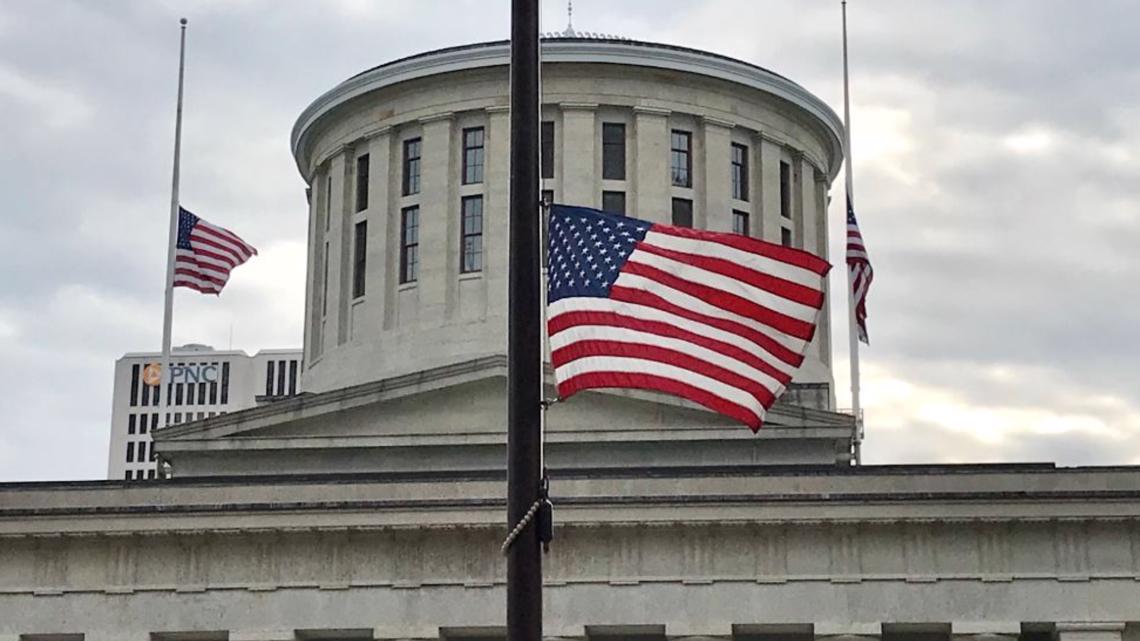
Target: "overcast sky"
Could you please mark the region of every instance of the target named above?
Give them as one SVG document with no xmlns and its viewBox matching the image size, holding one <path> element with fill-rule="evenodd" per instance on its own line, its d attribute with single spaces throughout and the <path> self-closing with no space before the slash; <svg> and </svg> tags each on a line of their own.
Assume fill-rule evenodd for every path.
<svg viewBox="0 0 1140 641">
<path fill-rule="evenodd" d="M 1140 464 L 1140 260 L 1140 39 L 1140 2 L 854 0 L 849 4 L 855 174 L 860 220 L 877 273 L 869 302 L 871 346 L 862 350 L 867 462 L 1057 461 L 1062 464 Z M 318 94 L 365 68 L 423 50 L 508 37 L 508 0 L 0 0 L 0 314 L 0 480 L 103 478 L 106 472 L 114 360 L 125 352 L 159 349 L 172 150 L 179 16 L 190 18 L 182 187 L 184 206 L 237 231 L 261 252 L 237 271 L 220 299 L 178 290 L 174 343 L 204 342 L 248 351 L 301 345 L 307 211 L 303 183 L 291 159 L 287 138 L 295 118 Z M 794 79 L 841 112 L 840 6 L 838 0 L 577 0 L 575 28 L 716 51 L 766 67 Z M 836 378 L 841 405 L 849 405 L 844 299 L 833 301 Z M 841 180 L 832 187 L 833 291 L 843 292 Z M 565 2 L 544 0 L 544 31 L 565 28 Z"/>
</svg>

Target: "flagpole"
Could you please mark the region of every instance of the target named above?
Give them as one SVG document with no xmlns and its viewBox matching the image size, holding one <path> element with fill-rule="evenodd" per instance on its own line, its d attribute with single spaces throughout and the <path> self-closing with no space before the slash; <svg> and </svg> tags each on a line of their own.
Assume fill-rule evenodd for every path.
<svg viewBox="0 0 1140 641">
<path fill-rule="evenodd" d="M 512 0 L 510 71 L 510 125 L 508 363 L 507 418 L 508 422 L 507 473 L 507 497 L 508 537 L 504 545 L 507 556 L 507 641 L 539 641 L 542 637 L 542 565 L 538 519 L 534 518 L 541 504 L 541 452 L 542 365 L 540 304 L 541 296 L 539 264 L 539 0 Z"/>
<path fill-rule="evenodd" d="M 179 212 L 180 156 L 182 119 L 186 29 L 188 22 L 186 18 L 181 18 L 180 49 L 176 114 L 173 168 L 169 225 L 167 267 L 166 271 L 161 370 L 159 389 L 163 390 L 164 383 L 170 380 L 171 358 L 173 296 L 173 288 L 175 265 L 175 247 L 178 230 Z M 167 426 L 173 386 L 171 383 L 160 393 L 163 400 L 163 411 L 162 425 Z"/>
<path fill-rule="evenodd" d="M 863 425 L 860 396 L 859 344 L 858 335 L 855 298 L 854 293 L 855 279 L 852 269 L 847 269 L 848 285 L 847 289 L 849 313 L 849 347 L 852 406 L 856 421 L 853 449 L 856 466 L 861 464 L 861 451 L 863 436 Z M 851 127 L 848 61 L 846 0 L 842 0 L 843 75 L 844 91 L 844 131 L 845 157 L 846 207 L 853 207 L 853 173 L 851 149 Z M 844 219 L 846 220 L 846 209 Z"/>
</svg>

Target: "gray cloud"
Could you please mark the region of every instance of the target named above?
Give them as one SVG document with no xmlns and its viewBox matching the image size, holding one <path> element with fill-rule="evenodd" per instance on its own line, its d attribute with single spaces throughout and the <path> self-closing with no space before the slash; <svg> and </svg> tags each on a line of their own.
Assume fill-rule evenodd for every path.
<svg viewBox="0 0 1140 641">
<path fill-rule="evenodd" d="M 1133 416 L 1140 414 L 1137 281 L 1140 216 L 1140 43 L 1132 35 L 1140 8 L 1129 2 L 882 0 L 849 4 L 858 205 L 878 274 L 870 302 L 873 346 L 863 352 L 870 384 L 888 379 L 908 381 L 924 399 L 946 394 L 965 407 L 1032 422 L 1039 412 L 1062 417 L 1053 433 L 1030 425 L 998 440 L 932 419 L 917 399 L 869 407 L 869 461 L 1059 460 L 1070 465 L 1140 461 Z M 0 288 L 0 480 L 103 476 L 113 361 L 122 353 L 158 346 L 173 122 L 178 16 L 191 18 L 182 201 L 209 219 L 223 221 L 263 250 L 257 262 L 242 267 L 220 300 L 178 293 L 175 341 L 226 344 L 232 324 L 237 348 L 299 345 L 306 207 L 301 182 L 288 151 L 288 132 L 297 114 L 321 92 L 365 68 L 422 50 L 507 36 L 506 2 L 496 15 L 480 0 L 416 2 L 149 1 L 36 3 L 0 0 L 0 189 L 0 270 L 11 275 Z M 697 47 L 733 55 L 790 76 L 840 109 L 839 3 L 735 0 L 606 2 L 576 1 L 576 28 Z M 844 387 L 845 303 L 834 300 L 837 383 Z M 544 30 L 565 26 L 563 2 L 544 2 Z M 832 261 L 841 264 L 840 201 L 833 201 Z M 1089 416 L 1108 426 L 1100 432 L 1086 430 Z M 836 269 L 832 291 L 843 292 L 842 269 Z"/>
</svg>

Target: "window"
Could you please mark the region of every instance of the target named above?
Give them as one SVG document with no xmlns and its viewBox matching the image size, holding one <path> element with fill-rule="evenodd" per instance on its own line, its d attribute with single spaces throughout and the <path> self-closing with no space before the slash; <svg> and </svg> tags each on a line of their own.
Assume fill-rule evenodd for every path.
<svg viewBox="0 0 1140 641">
<path fill-rule="evenodd" d="M 402 195 L 406 196 L 420 193 L 421 155 L 421 138 L 414 138 L 403 142 L 403 172 Z"/>
<path fill-rule="evenodd" d="M 737 210 L 733 210 L 733 232 L 740 235 L 749 236 L 750 234 L 750 216 L 748 212 Z"/>
<path fill-rule="evenodd" d="M 297 375 L 298 360 L 291 360 L 289 363 L 289 380 L 288 395 L 292 396 L 296 394 Z"/>
<path fill-rule="evenodd" d="M 217 403 L 217 399 L 218 385 L 216 380 L 209 382 L 209 404 L 213 405 Z M 211 364 L 215 367 L 218 365 L 215 363 Z"/>
<path fill-rule="evenodd" d="M 484 164 L 484 129 L 480 127 L 463 129 L 463 184 L 473 184 L 483 182 Z"/>
<path fill-rule="evenodd" d="M 140 414 L 138 417 L 138 434 L 146 434 L 148 430 L 148 415 L 144 414 Z"/>
<path fill-rule="evenodd" d="M 328 232 L 330 228 L 331 220 L 331 205 L 333 189 L 333 180 L 331 171 L 326 180 L 325 201 L 325 231 Z"/>
<path fill-rule="evenodd" d="M 781 242 L 783 246 L 790 247 L 793 245 L 793 241 L 792 232 L 790 228 L 781 226 Z"/>
<path fill-rule="evenodd" d="M 541 171 L 541 178 L 554 178 L 554 126 L 556 124 L 552 121 L 542 121 L 541 126 L 540 159 Z"/>
<path fill-rule="evenodd" d="M 355 211 L 359 212 L 368 208 L 368 198 L 369 194 L 368 187 L 369 179 L 370 159 L 368 154 L 363 154 L 356 159 L 356 204 Z"/>
<path fill-rule="evenodd" d="M 353 298 L 359 298 L 365 296 L 366 272 L 367 234 L 367 221 L 361 221 L 355 224 L 353 275 Z"/>
<path fill-rule="evenodd" d="M 322 317 L 327 316 L 328 302 L 328 282 L 329 264 L 330 260 L 329 255 L 329 243 L 327 240 L 324 245 L 322 285 L 321 293 L 322 301 Z"/>
<path fill-rule="evenodd" d="M 285 391 L 286 360 L 279 360 L 277 370 L 277 385 L 276 396 L 284 395 Z"/>
<path fill-rule="evenodd" d="M 748 187 L 749 176 L 748 175 L 748 147 L 741 144 L 732 144 L 731 151 L 732 198 L 746 202 L 749 198 Z"/>
<path fill-rule="evenodd" d="M 790 174 L 790 166 L 787 162 L 781 161 L 780 166 L 780 212 L 782 217 L 791 219 L 791 197 Z"/>
<path fill-rule="evenodd" d="M 230 365 L 227 361 L 222 364 L 222 373 L 221 390 L 220 401 L 222 405 L 228 404 L 229 382 L 229 377 Z"/>
<path fill-rule="evenodd" d="M 417 281 L 418 269 L 418 240 L 419 206 L 405 207 L 401 213 L 400 268 L 400 283 L 410 283 Z"/>
<path fill-rule="evenodd" d="M 206 404 L 207 386 L 207 382 L 200 382 L 198 385 L 198 389 L 197 404 Z M 204 362 L 202 365 L 206 365 Z"/>
<path fill-rule="evenodd" d="M 624 215 L 626 213 L 625 208 L 625 192 L 619 191 L 602 191 L 602 209 L 607 212 L 611 213 Z"/>
<path fill-rule="evenodd" d="M 692 204 L 692 200 L 677 198 L 672 198 L 672 225 L 682 227 L 692 227 L 693 223 Z"/>
<path fill-rule="evenodd" d="M 152 432 L 157 428 L 158 416 L 160 416 L 156 413 L 151 415 L 151 423 L 150 428 Z"/>
<path fill-rule="evenodd" d="M 275 361 L 269 360 L 266 365 L 265 396 L 273 396 L 273 383 L 274 377 Z"/>
<path fill-rule="evenodd" d="M 183 404 L 184 396 L 184 384 L 180 383 L 175 386 L 175 402 L 174 404 L 179 406 Z"/>
<path fill-rule="evenodd" d="M 126 462 L 130 463 L 134 462 L 134 443 L 129 441 L 126 445 Z"/>
<path fill-rule="evenodd" d="M 149 406 L 150 404 L 151 388 L 152 386 L 143 381 L 141 388 L 141 406 Z M 145 367 L 143 371 L 145 375 Z"/>
<path fill-rule="evenodd" d="M 603 123 L 602 141 L 603 161 L 603 179 L 616 180 L 625 180 L 626 176 L 625 131 L 625 125 L 621 123 Z"/>
<path fill-rule="evenodd" d="M 545 205 L 542 209 L 542 214 L 540 234 L 540 267 L 547 267 L 548 235 L 550 208 L 554 200 L 554 190 L 541 190 L 541 200 Z"/>
<path fill-rule="evenodd" d="M 671 137 L 671 165 L 672 185 L 682 187 L 692 187 L 691 133 L 679 130 L 672 130 Z"/>
<path fill-rule="evenodd" d="M 146 452 L 147 444 L 144 440 L 137 443 L 137 457 L 140 463 L 146 461 Z"/>
<path fill-rule="evenodd" d="M 130 392 L 129 405 L 133 407 L 138 405 L 138 394 L 140 371 L 140 366 L 137 364 L 133 364 L 131 370 Z"/>
<path fill-rule="evenodd" d="M 181 412 L 176 412 L 174 415 L 174 423 L 179 425 L 182 421 L 183 416 Z"/>
<path fill-rule="evenodd" d="M 125 474 L 125 480 L 131 480 L 132 476 L 132 471 L 126 469 Z"/>
<path fill-rule="evenodd" d="M 461 272 L 465 273 L 482 271 L 482 249 L 483 209 L 483 201 L 482 196 L 471 196 L 462 198 L 461 221 Z"/>
<path fill-rule="evenodd" d="M 155 479 L 156 470 L 152 469 L 151 469 L 147 471 L 147 480 L 151 480 Z M 152 449 L 152 461 L 154 456 L 153 447 Z"/>
<path fill-rule="evenodd" d="M 131 413 L 128 417 L 128 434 L 132 435 L 136 433 L 136 415 Z"/>
</svg>

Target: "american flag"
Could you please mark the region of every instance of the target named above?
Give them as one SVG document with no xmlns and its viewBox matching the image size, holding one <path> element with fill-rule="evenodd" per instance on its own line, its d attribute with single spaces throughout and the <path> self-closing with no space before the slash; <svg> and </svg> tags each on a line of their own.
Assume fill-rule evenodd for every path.
<svg viewBox="0 0 1140 641">
<path fill-rule="evenodd" d="M 173 286 L 190 288 L 203 293 L 220 294 L 228 279 L 231 270 L 258 253 L 255 249 L 229 230 L 211 224 L 180 207 L 176 245 L 175 270 Z"/>
<path fill-rule="evenodd" d="M 802 251 L 739 235 L 668 226 L 585 208 L 556 205 L 551 210 L 549 229 L 547 324 L 559 395 L 563 399 L 581 390 L 593 388 L 641 388 L 676 394 L 759 429 L 767 410 L 791 381 L 813 336 L 824 299 L 823 282 L 830 265 L 821 258 Z"/>
<path fill-rule="evenodd" d="M 866 322 L 866 302 L 867 294 L 873 278 L 873 271 L 866 248 L 855 217 L 852 198 L 848 194 L 847 201 L 847 239 L 846 260 L 850 276 L 850 284 L 855 305 L 855 317 L 858 339 L 864 343 L 869 344 Z"/>
</svg>

